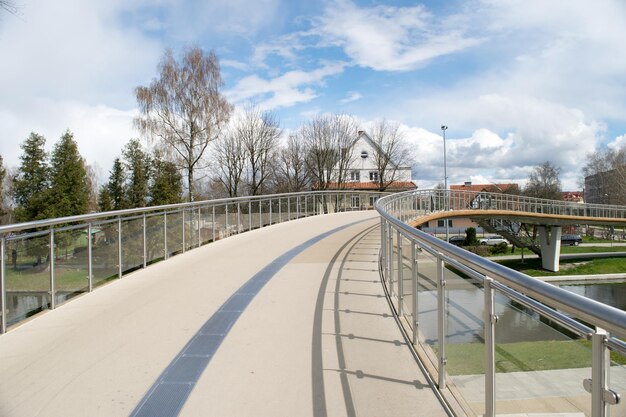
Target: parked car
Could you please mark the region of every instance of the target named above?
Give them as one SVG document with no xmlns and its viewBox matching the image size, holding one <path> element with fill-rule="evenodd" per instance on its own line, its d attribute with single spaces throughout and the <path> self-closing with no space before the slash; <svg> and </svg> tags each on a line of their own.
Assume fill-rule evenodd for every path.
<svg viewBox="0 0 626 417">
<path fill-rule="evenodd" d="M 580 235 L 574 234 L 566 234 L 561 236 L 561 244 L 563 245 L 578 246 L 581 242 L 582 244 L 582 238 Z"/>
<path fill-rule="evenodd" d="M 465 237 L 463 236 L 451 236 L 448 241 L 452 244 L 458 246 L 462 246 L 465 240 Z"/>
<path fill-rule="evenodd" d="M 499 235 L 491 235 L 480 239 L 479 242 L 482 245 L 494 246 L 503 243 L 509 244 L 509 242 L 501 236 Z"/>
</svg>

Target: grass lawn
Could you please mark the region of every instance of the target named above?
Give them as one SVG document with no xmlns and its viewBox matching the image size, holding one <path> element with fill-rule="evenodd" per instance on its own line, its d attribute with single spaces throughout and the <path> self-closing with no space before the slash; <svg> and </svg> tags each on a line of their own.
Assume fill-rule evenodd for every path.
<svg viewBox="0 0 626 417">
<path fill-rule="evenodd" d="M 6 287 L 7 291 L 44 291 L 50 289 L 50 276 L 49 269 L 45 269 L 39 272 L 33 273 L 33 271 L 17 271 L 7 268 L 6 273 Z M 65 290 L 69 291 L 86 288 L 88 286 L 87 271 L 82 269 L 55 269 L 55 289 L 63 291 Z"/>
<path fill-rule="evenodd" d="M 593 246 L 591 247 L 569 246 L 561 246 L 561 254 L 578 253 L 592 253 L 615 252 L 626 252 L 626 246 L 602 247 Z M 520 248 L 515 248 L 514 252 L 511 253 L 510 246 L 506 253 L 504 253 L 493 255 L 488 255 L 495 257 L 502 256 L 517 255 L 521 255 L 522 251 Z M 524 255 L 533 255 L 533 252 L 528 249 L 524 249 Z"/>
<path fill-rule="evenodd" d="M 586 275 L 620 273 L 626 273 L 626 258 L 594 258 L 566 259 L 560 261 L 560 271 L 556 272 L 552 272 L 541 269 L 541 260 L 537 258 L 527 259 L 522 263 L 520 259 L 512 260 L 497 260 L 495 261 L 507 267 L 524 273 L 531 276 L 546 276 L 569 275 Z"/>
<path fill-rule="evenodd" d="M 496 345 L 496 354 L 495 363 L 497 372 L 513 372 L 547 370 L 591 367 L 591 343 L 584 340 L 567 340 L 565 341 L 546 341 L 503 343 Z M 446 344 L 447 370 L 451 375 L 475 375 L 484 373 L 484 345 L 480 343 Z M 626 364 L 626 357 L 612 353 L 611 358 L 613 362 L 623 365 Z"/>
</svg>

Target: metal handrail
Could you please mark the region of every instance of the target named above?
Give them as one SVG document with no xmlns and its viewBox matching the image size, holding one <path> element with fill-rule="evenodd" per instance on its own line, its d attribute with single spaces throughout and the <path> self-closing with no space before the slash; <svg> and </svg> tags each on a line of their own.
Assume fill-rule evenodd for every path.
<svg viewBox="0 0 626 417">
<path fill-rule="evenodd" d="M 398 219 L 389 213 L 391 204 L 395 201 L 426 194 L 432 191 L 439 192 L 439 190 L 421 190 L 401 193 L 381 198 L 376 202 L 375 207 L 381 216 L 399 230 L 409 239 L 428 245 L 436 251 L 448 256 L 469 267 L 549 306 L 563 311 L 591 324 L 598 326 L 621 338 L 626 338 L 626 312 L 568 291 L 511 269 L 439 239 L 413 227 Z M 544 204 L 552 202 L 558 205 L 564 202 L 524 197 L 527 201 L 540 201 Z M 502 194 L 490 193 L 494 200 L 502 199 Z M 448 191 L 450 198 L 454 198 L 458 191 Z M 619 207 L 621 212 L 626 216 L 626 207 Z M 594 208 L 599 205 L 586 205 Z M 462 191 L 462 196 L 468 192 Z"/>
<path fill-rule="evenodd" d="M 374 205 L 381 216 L 381 271 L 391 298 L 397 284 L 397 315 L 403 315 L 403 274 L 404 264 L 402 240 L 407 239 L 411 245 L 411 264 L 413 296 L 417 298 L 417 250 L 424 250 L 436 259 L 437 269 L 437 364 L 434 364 L 438 388 L 443 396 L 454 395 L 453 391 L 447 391 L 446 354 L 446 326 L 445 279 L 444 268 L 446 263 L 483 284 L 484 300 L 483 313 L 485 354 L 484 365 L 484 416 L 496 416 L 496 346 L 495 341 L 497 316 L 495 310 L 495 294 L 498 292 L 520 303 L 541 316 L 548 318 L 592 342 L 592 378 L 580 382 L 591 394 L 591 416 L 602 417 L 607 415 L 609 405 L 620 402 L 619 394 L 610 389 L 608 375 L 611 371 L 608 351 L 613 350 L 626 356 L 626 344 L 622 339 L 626 338 L 626 312 L 565 290 L 501 265 L 439 239 L 413 227 L 433 218 L 453 217 L 455 209 L 464 211 L 455 215 L 468 217 L 468 210 L 490 217 L 510 216 L 512 211 L 523 215 L 542 213 L 544 218 L 573 223 L 578 217 L 583 224 L 591 219 L 598 222 L 622 223 L 626 216 L 626 207 L 576 203 L 484 192 L 432 190 L 416 190 L 380 198 Z M 418 343 L 418 320 L 417 299 L 412 300 L 412 343 Z M 583 320 L 586 324 L 576 322 L 572 317 Z M 397 244 L 393 243 L 397 233 Z"/>
<path fill-rule="evenodd" d="M 93 226 L 112 225 L 111 242 L 100 249 L 111 248 L 111 256 L 116 254 L 117 272 L 105 278 L 120 278 L 130 271 L 172 256 L 203 244 L 235 234 L 298 218 L 341 210 L 352 210 L 352 196 L 359 196 L 359 209 L 370 204 L 367 197 L 387 195 L 388 192 L 348 190 L 329 190 L 227 198 L 129 209 L 40 220 L 0 226 L 0 333 L 7 332 L 7 281 L 6 258 L 9 245 L 36 238 L 44 240 L 42 248 L 46 248 L 46 254 L 37 256 L 47 256 L 49 284 L 38 292 L 48 294 L 44 297 L 48 300 L 41 308 L 55 309 L 57 293 L 55 285 L 55 234 L 82 229 L 87 233 L 87 258 L 84 266 L 87 270 L 85 287 L 75 291 L 92 291 L 94 287 L 94 251 Z M 148 232 L 153 237 L 157 236 L 160 254 L 155 251 L 148 257 L 147 249 L 150 244 L 147 239 Z M 141 247 L 143 253 L 125 263 L 124 256 L 128 257 L 132 250 L 137 250 L 127 238 L 134 235 L 134 243 Z M 162 220 L 155 232 L 154 225 L 149 228 L 146 220 L 162 215 Z M 138 222 L 132 235 L 123 225 Z M 174 244 L 168 243 L 168 234 L 174 232 L 175 239 Z M 207 233 L 204 240 L 201 233 L 202 222 Z M 174 223 L 168 221 L 172 215 L 178 215 Z M 278 212 L 272 213 L 272 208 L 277 204 Z M 231 205 L 236 207 L 235 211 L 228 213 Z M 216 209 L 224 208 L 224 213 L 216 213 Z M 235 215 L 235 224 L 229 222 Z M 248 216 L 247 222 L 242 218 Z"/>
</svg>

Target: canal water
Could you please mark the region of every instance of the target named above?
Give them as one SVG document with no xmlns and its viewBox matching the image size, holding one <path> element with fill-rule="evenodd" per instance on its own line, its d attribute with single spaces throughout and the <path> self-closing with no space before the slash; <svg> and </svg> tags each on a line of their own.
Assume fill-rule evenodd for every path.
<svg viewBox="0 0 626 417">
<path fill-rule="evenodd" d="M 609 284 L 595 284 L 573 285 L 562 285 L 560 287 L 569 291 L 620 309 L 626 311 L 626 283 L 611 283 Z"/>
</svg>

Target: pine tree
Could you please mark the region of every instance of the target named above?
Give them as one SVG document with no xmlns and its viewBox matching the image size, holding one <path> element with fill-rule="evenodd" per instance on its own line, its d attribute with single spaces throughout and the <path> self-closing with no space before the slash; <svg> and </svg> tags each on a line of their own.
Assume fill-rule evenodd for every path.
<svg viewBox="0 0 626 417">
<path fill-rule="evenodd" d="M 45 138 L 33 132 L 29 136 L 21 146 L 23 153 L 20 158 L 21 162 L 18 173 L 13 179 L 13 186 L 11 192 L 13 198 L 17 206 L 15 210 L 16 221 L 21 222 L 46 218 L 47 214 L 46 210 L 47 204 L 48 184 L 49 186 L 48 175 L 49 171 L 47 163 L 47 154 L 44 149 L 45 143 Z"/>
<path fill-rule="evenodd" d="M 5 205 L 5 200 L 4 202 L 5 196 L 4 182 L 6 175 L 6 169 L 5 169 L 2 156 L 0 154 L 0 216 L 4 216 L 6 214 Z"/>
<path fill-rule="evenodd" d="M 98 207 L 101 212 L 104 212 L 113 210 L 113 204 L 111 196 L 109 192 L 108 184 L 104 184 L 100 189 L 98 195 Z"/>
<path fill-rule="evenodd" d="M 106 185 L 111 203 L 110 210 L 119 210 L 127 208 L 127 205 L 125 195 L 125 171 L 120 158 L 116 158 L 114 161 L 112 170 L 110 174 L 108 183 Z"/>
<path fill-rule="evenodd" d="M 130 208 L 145 207 L 148 199 L 148 189 L 150 161 L 148 155 L 144 152 L 140 143 L 137 139 L 131 139 L 123 150 L 124 164 L 128 178 L 128 183 L 126 189 L 126 201 Z"/>
<path fill-rule="evenodd" d="M 154 156 L 151 163 L 152 169 L 152 181 L 149 188 L 150 200 L 150 205 L 154 206 L 159 205 L 180 203 L 182 200 L 182 177 L 175 164 L 171 162 L 164 160 L 162 156 L 157 152 Z"/>
<path fill-rule="evenodd" d="M 56 143 L 51 156 L 50 167 L 50 177 L 51 181 L 49 194 L 50 200 L 49 208 L 48 212 L 51 217 L 62 217 L 83 214 L 88 211 L 89 197 L 90 190 L 84 160 L 80 154 L 72 133 L 68 130 L 62 136 L 59 141 Z"/>
</svg>

